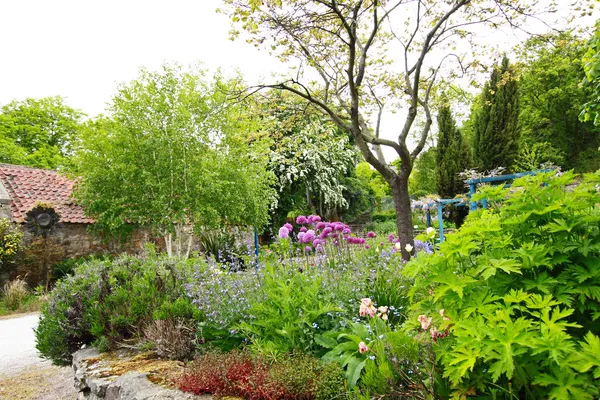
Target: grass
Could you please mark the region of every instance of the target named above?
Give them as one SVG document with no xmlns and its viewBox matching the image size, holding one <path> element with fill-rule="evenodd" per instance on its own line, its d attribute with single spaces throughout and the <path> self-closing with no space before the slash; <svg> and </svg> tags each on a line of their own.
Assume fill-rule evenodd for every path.
<svg viewBox="0 0 600 400">
<path fill-rule="evenodd" d="M 23 280 L 18 278 L 5 284 L 0 290 L 0 317 L 8 315 L 34 312 L 39 311 L 41 302 L 41 297 L 37 296 L 28 288 L 27 283 Z"/>
<path fill-rule="evenodd" d="M 39 296 L 31 294 L 24 298 L 20 303 L 18 307 L 9 307 L 6 301 L 3 297 L 0 300 L 0 317 L 12 316 L 14 315 L 27 313 L 38 312 L 42 303 L 42 301 Z"/>
</svg>

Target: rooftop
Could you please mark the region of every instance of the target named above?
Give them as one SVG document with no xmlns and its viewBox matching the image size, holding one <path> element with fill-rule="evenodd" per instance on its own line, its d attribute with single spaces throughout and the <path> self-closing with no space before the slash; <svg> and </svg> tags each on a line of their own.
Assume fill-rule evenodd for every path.
<svg viewBox="0 0 600 400">
<path fill-rule="evenodd" d="M 3 186 L 11 201 L 10 205 L 14 221 L 20 223 L 24 222 L 25 214 L 38 202 L 50 202 L 61 218 L 61 222 L 93 224 L 94 220 L 85 216 L 83 208 L 75 203 L 71 196 L 75 182 L 60 174 L 56 171 L 8 164 L 0 164 L 0 191 Z"/>
</svg>

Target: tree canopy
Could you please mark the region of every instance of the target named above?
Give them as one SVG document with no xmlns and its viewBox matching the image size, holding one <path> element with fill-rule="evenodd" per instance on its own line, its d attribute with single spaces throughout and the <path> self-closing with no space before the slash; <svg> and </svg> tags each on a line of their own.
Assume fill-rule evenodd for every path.
<svg viewBox="0 0 600 400">
<path fill-rule="evenodd" d="M 268 212 L 274 194 L 270 186 L 272 179 L 266 168 L 265 148 L 260 148 L 261 142 L 248 140 L 255 132 L 252 116 L 241 106 L 226 101 L 226 92 L 238 83 L 234 80 L 226 80 L 217 76 L 214 80 L 207 80 L 202 70 L 185 71 L 179 66 L 164 65 L 161 71 L 155 72 L 142 69 L 137 79 L 120 86 L 110 105 L 108 116 L 99 120 L 87 133 L 77 159 L 82 178 L 76 194 L 91 215 L 98 219 L 99 226 L 109 231 L 117 231 L 131 223 L 146 225 L 165 236 L 169 251 L 171 246 L 181 254 L 185 253 L 186 228 L 192 226 L 196 228 L 238 224 L 265 225 L 268 219 Z"/>
<path fill-rule="evenodd" d="M 80 137 L 83 126 L 83 118 L 85 114 L 68 106 L 62 97 L 57 96 L 38 99 L 30 98 L 20 101 L 15 100 L 0 108 L 0 162 L 52 169 L 68 166 L 70 157 Z"/>
<path fill-rule="evenodd" d="M 518 119 L 522 130 L 519 161 L 523 169 L 537 169 L 543 162 L 551 162 L 567 169 L 574 169 L 581 172 L 594 171 L 600 168 L 600 153 L 598 153 L 600 127 L 595 127 L 591 121 L 583 122 L 577 118 L 585 102 L 594 97 L 593 88 L 581 84 L 585 77 L 583 60 L 586 50 L 585 42 L 570 33 L 562 33 L 533 38 L 526 42 L 522 47 L 520 88 L 519 93 L 521 111 Z"/>
</svg>

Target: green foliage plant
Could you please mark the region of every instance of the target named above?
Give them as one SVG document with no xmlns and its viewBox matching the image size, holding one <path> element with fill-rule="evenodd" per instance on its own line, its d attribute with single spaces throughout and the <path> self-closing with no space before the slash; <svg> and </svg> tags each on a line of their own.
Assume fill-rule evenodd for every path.
<svg viewBox="0 0 600 400">
<path fill-rule="evenodd" d="M 274 356 L 295 351 L 314 353 L 316 348 L 315 335 L 328 327 L 328 320 L 333 320 L 333 313 L 340 313 L 342 309 L 325 296 L 324 291 L 323 277 L 318 274 L 307 271 L 303 273 L 271 265 L 266 267 L 262 284 L 263 296 L 252 302 L 249 312 L 252 317 L 251 321 L 244 321 L 238 327 L 252 342 L 256 350 L 267 356 Z"/>
<path fill-rule="evenodd" d="M 472 213 L 463 227 L 453 235 L 448 235 L 435 254 L 417 258 L 405 267 L 406 274 L 415 278 L 413 315 L 404 327 L 423 336 L 428 334 L 445 377 L 450 381 L 455 399 L 477 394 L 502 399 L 593 399 L 599 396 L 600 362 L 599 353 L 600 309 L 600 172 L 577 177 L 572 171 L 561 174 L 547 173 L 516 179 L 510 188 L 484 186 L 472 200 L 487 198 L 491 208 Z"/>
</svg>

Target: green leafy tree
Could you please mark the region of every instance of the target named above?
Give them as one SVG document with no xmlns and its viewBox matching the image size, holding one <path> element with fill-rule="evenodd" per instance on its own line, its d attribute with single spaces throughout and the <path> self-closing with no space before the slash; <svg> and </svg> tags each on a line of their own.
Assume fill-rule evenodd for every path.
<svg viewBox="0 0 600 400">
<path fill-rule="evenodd" d="M 565 168 L 583 172 L 595 171 L 600 168 L 600 154 L 598 150 L 600 143 L 600 127 L 595 127 L 591 121 L 584 122 L 577 119 L 585 102 L 593 96 L 592 88 L 580 84 L 585 78 L 584 66 L 585 42 L 570 33 L 561 33 L 532 38 L 523 45 L 521 58 L 522 72 L 519 84 L 520 109 L 519 122 L 522 130 L 521 147 L 518 159 L 518 168 L 523 169 L 539 169 L 540 163 L 551 162 Z"/>
<path fill-rule="evenodd" d="M 464 184 L 458 174 L 469 167 L 469 156 L 460 131 L 456 126 L 450 107 L 446 105 L 441 108 L 438 115 L 438 137 L 436 161 L 437 167 L 437 194 L 443 198 L 453 198 L 457 195 L 465 192 Z"/>
<path fill-rule="evenodd" d="M 224 11 L 230 15 L 234 27 L 231 32 L 233 38 L 239 37 L 243 29 L 249 43 L 270 48 L 274 55 L 297 66 L 288 78 L 272 84 L 259 85 L 259 88 L 274 88 L 291 92 L 315 106 L 353 140 L 367 162 L 377 170 L 391 187 L 396 211 L 398 235 L 402 243 L 414 245 L 412 218 L 408 182 L 415 160 L 425 146 L 433 121 L 431 109 L 439 84 L 447 86 L 455 76 L 449 63 L 457 60 L 473 66 L 481 62 L 479 51 L 470 51 L 459 54 L 457 45 L 481 31 L 481 24 L 496 29 L 508 21 L 513 27 L 522 24 L 527 17 L 538 13 L 537 2 L 527 0 L 495 1 L 492 7 L 487 0 L 461 0 L 442 2 L 435 0 L 424 0 L 416 2 L 395 1 L 329 0 L 225 0 Z M 404 122 L 399 128 L 397 139 L 384 139 L 380 134 L 379 123 L 370 124 L 371 117 L 386 107 L 393 110 L 400 104 L 409 105 Z M 402 161 L 400 169 L 395 169 L 382 159 L 381 145 L 391 148 Z M 418 133 L 414 148 L 410 149 L 407 142 L 411 130 Z M 402 246 L 402 257 L 410 259 L 409 246 Z M 415 123 L 419 114 L 424 116 L 422 127 Z M 396 43 L 400 45 L 398 52 L 391 51 Z"/>
<path fill-rule="evenodd" d="M 108 118 L 100 119 L 87 133 L 77 159 L 82 178 L 76 194 L 90 215 L 98 219 L 98 226 L 110 232 L 118 232 L 131 224 L 139 224 L 153 228 L 155 232 L 164 236 L 169 255 L 188 255 L 191 243 L 190 227 L 200 230 L 224 225 L 241 224 L 264 226 L 268 219 L 268 211 L 273 198 L 271 175 L 266 169 L 266 151 L 259 140 L 250 140 L 256 133 L 254 116 L 243 107 L 228 102 L 225 93 L 235 87 L 238 81 L 227 81 L 217 76 L 214 80 L 207 82 L 204 71 L 194 70 L 187 72 L 177 66 L 164 65 L 161 71 L 155 72 L 142 69 L 137 79 L 120 86 L 110 105 Z"/>
<path fill-rule="evenodd" d="M 270 144 L 269 159 L 269 168 L 278 179 L 274 186 L 278 193 L 278 199 L 273 220 L 274 225 L 278 227 L 290 216 L 316 212 L 323 216 L 331 217 L 342 213 L 351 206 L 347 198 L 356 196 L 356 182 L 351 181 L 351 176 L 359 155 L 349 140 L 334 124 L 315 109 L 291 94 L 279 91 L 270 91 L 263 96 L 254 99 L 254 106 L 260 119 L 261 131 Z M 357 205 L 357 198 L 352 201 L 352 207 Z"/>
<path fill-rule="evenodd" d="M 593 121 L 594 125 L 600 126 L 600 19 L 596 24 L 596 29 L 592 37 L 588 42 L 588 46 L 582 61 L 583 61 L 587 85 L 592 89 L 593 93 L 590 97 L 590 99 L 584 106 L 580 116 L 583 122 Z"/>
<path fill-rule="evenodd" d="M 13 101 L 1 108 L 0 115 L 0 162 L 55 169 L 61 167 L 66 167 L 70 165 L 69 159 L 77 145 L 83 127 L 82 120 L 85 114 L 68 106 L 60 96 L 38 99 L 28 98 L 22 101 Z"/>
<path fill-rule="evenodd" d="M 383 199 L 386 197 L 391 196 L 390 188 L 383 177 L 366 162 L 364 161 L 356 164 L 355 171 L 356 177 L 367 187 L 370 194 L 373 198 L 375 208 L 376 207 L 380 207 Z"/>
<path fill-rule="evenodd" d="M 419 198 L 431 194 L 437 193 L 437 175 L 438 171 L 437 158 L 437 147 L 431 147 L 428 149 L 423 151 L 415 161 L 414 170 L 410 177 L 409 188 L 412 196 Z"/>
<path fill-rule="evenodd" d="M 520 132 L 518 124 L 519 108 L 518 83 L 515 70 L 509 63 L 508 57 L 504 56 L 500 66 L 494 68 L 489 81 L 485 86 L 481 95 L 482 106 L 475 115 L 474 128 L 474 151 L 481 168 L 485 170 L 491 170 L 498 167 L 503 167 L 511 169 L 518 154 Z"/>
</svg>

